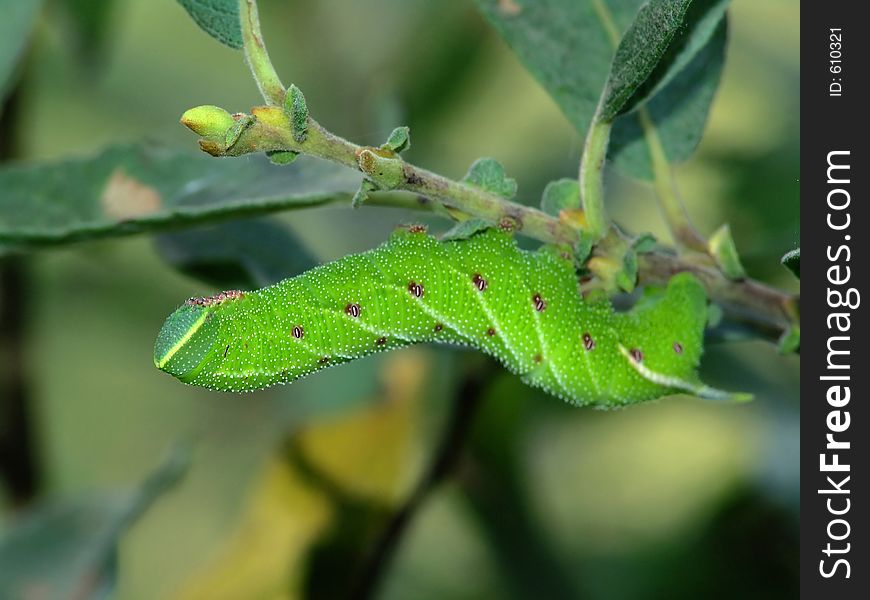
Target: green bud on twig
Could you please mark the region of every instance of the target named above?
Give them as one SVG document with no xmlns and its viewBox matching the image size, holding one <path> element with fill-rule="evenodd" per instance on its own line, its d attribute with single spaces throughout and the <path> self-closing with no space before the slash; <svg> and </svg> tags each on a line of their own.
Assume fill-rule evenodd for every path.
<svg viewBox="0 0 870 600">
<path fill-rule="evenodd" d="M 579 240 L 574 244 L 573 248 L 574 260 L 577 265 L 584 265 L 592 253 L 593 245 L 593 238 L 585 232 L 581 230 Z"/>
<path fill-rule="evenodd" d="M 300 89 L 296 85 L 291 84 L 286 91 L 284 99 L 284 109 L 286 113 L 290 118 L 294 140 L 299 143 L 305 142 L 307 135 L 308 123 L 309 115 L 305 98 Z"/>
<path fill-rule="evenodd" d="M 541 208 L 544 212 L 558 218 L 562 211 L 568 209 L 577 209 L 581 208 L 579 182 L 575 179 L 559 179 L 561 180 L 552 181 L 547 184 L 542 195 Z"/>
<path fill-rule="evenodd" d="M 637 260 L 637 254 L 634 249 L 629 248 L 624 255 L 622 268 L 617 274 L 615 280 L 620 289 L 630 294 L 635 289 L 637 278 L 638 269 Z"/>
<path fill-rule="evenodd" d="M 494 158 L 485 157 L 477 160 L 472 164 L 462 182 L 470 184 L 506 199 L 512 199 L 517 194 L 517 183 L 515 179 L 506 176 L 504 167 Z"/>
<path fill-rule="evenodd" d="M 401 153 L 410 148 L 410 129 L 406 126 L 394 128 L 387 141 L 381 147 L 382 150 L 388 150 L 397 154 Z"/>
<path fill-rule="evenodd" d="M 722 271 L 729 279 L 736 280 L 742 279 L 746 277 L 746 273 L 740 261 L 728 224 L 723 224 L 712 236 L 709 241 L 709 249 L 710 253 L 714 258 Z"/>
<path fill-rule="evenodd" d="M 235 125 L 236 121 L 230 113 L 219 107 L 211 105 L 204 105 L 187 110 L 181 117 L 180 122 L 195 133 L 203 137 L 218 137 L 222 136 L 231 128 Z"/>
</svg>

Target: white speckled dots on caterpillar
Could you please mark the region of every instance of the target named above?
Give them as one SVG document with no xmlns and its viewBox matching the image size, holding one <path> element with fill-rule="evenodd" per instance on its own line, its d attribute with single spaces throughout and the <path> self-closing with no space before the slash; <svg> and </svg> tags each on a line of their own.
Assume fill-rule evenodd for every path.
<svg viewBox="0 0 870 600">
<path fill-rule="evenodd" d="M 377 352 L 421 342 L 469 345 L 493 356 L 527 383 L 573 403 L 612 406 L 630 404 L 681 391 L 701 394 L 711 390 L 699 382 L 695 373 L 701 353 L 707 303 L 702 286 L 689 274 L 675 276 L 664 292 L 646 297 L 629 313 L 616 313 L 607 302 L 583 302 L 569 252 L 548 245 L 535 252 L 522 252 L 508 234 L 492 229 L 461 241 L 438 242 L 418 226 L 398 229 L 384 245 L 367 253 L 348 256 L 261 290 L 249 292 L 235 291 L 189 300 L 166 320 L 155 345 L 155 365 L 186 383 L 224 391 L 249 391 L 292 381 L 310 373 Z"/>
</svg>

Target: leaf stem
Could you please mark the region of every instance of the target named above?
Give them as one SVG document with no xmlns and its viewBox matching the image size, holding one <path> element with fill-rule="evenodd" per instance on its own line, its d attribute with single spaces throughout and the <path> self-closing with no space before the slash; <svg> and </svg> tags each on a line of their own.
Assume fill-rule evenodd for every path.
<svg viewBox="0 0 870 600">
<path fill-rule="evenodd" d="M 396 158 L 401 163 L 402 177 L 394 189 L 412 192 L 434 200 L 445 206 L 545 242 L 573 244 L 581 238 L 579 230 L 540 210 L 513 202 L 475 186 L 447 178 Z M 360 152 L 365 149 L 328 131 L 313 119 L 309 119 L 307 138 L 301 142 L 295 140 L 288 122 L 283 121 L 276 108 L 255 108 L 252 112 L 259 118 L 242 133 L 230 148 L 219 142 L 208 140 L 202 144 L 206 151 L 216 156 L 234 156 L 263 151 L 291 151 L 332 161 L 359 170 L 358 157 Z"/>
<path fill-rule="evenodd" d="M 654 179 L 654 187 L 660 202 L 665 220 L 676 243 L 693 250 L 706 253 L 708 248 L 706 240 L 700 235 L 690 222 L 688 215 L 678 193 L 675 183 L 672 168 L 665 153 L 663 145 L 647 109 L 643 106 L 638 110 L 637 117 L 643 131 L 650 156 Z"/>
<path fill-rule="evenodd" d="M 265 101 L 271 105 L 278 106 L 282 104 L 285 92 L 285 88 L 271 62 L 261 33 L 256 0 L 239 0 L 240 23 L 242 32 L 245 56 L 255 80 Z"/>
<path fill-rule="evenodd" d="M 597 111 L 586 137 L 580 168 L 579 177 L 580 194 L 588 230 L 593 240 L 597 241 L 603 237 L 607 230 L 607 221 L 604 206 L 603 171 L 612 125 L 610 121 L 599 120 Z"/>
</svg>

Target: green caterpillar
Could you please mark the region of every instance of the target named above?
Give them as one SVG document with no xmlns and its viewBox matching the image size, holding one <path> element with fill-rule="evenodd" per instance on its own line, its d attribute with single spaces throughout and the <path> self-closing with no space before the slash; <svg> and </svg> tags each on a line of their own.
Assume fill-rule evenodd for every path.
<svg viewBox="0 0 870 600">
<path fill-rule="evenodd" d="M 310 373 L 377 352 L 424 341 L 473 346 L 493 356 L 527 383 L 578 405 L 620 406 L 681 392 L 717 399 L 731 396 L 701 384 L 695 372 L 702 352 L 702 338 L 706 317 L 706 295 L 700 283 L 690 274 L 675 275 L 663 292 L 646 295 L 630 312 L 616 313 L 607 301 L 583 301 L 569 251 L 548 245 L 535 252 L 520 251 L 510 235 L 491 229 L 465 240 L 441 242 L 426 234 L 422 226 L 399 228 L 383 246 L 365 253 L 348 256 L 258 291 L 226 291 L 216 296 L 190 299 L 167 318 L 155 345 L 155 365 L 186 383 L 224 391 L 248 391 L 294 380 Z"/>
</svg>

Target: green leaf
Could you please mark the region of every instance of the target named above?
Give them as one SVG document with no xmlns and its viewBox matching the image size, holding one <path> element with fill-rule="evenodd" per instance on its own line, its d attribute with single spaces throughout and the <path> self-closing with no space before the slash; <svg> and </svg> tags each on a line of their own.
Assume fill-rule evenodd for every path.
<svg viewBox="0 0 870 600">
<path fill-rule="evenodd" d="M 727 38 L 727 19 L 722 19 L 707 43 L 677 75 L 664 87 L 645 103 L 644 107 L 658 130 L 667 158 L 673 163 L 687 159 L 697 147 L 703 133 L 710 107 L 715 95 L 724 66 Z M 652 179 L 649 152 L 643 131 L 634 112 L 617 118 L 611 132 L 609 156 L 620 170 L 643 179 Z"/>
<path fill-rule="evenodd" d="M 730 279 L 737 280 L 745 278 L 746 274 L 745 270 L 740 260 L 738 252 L 732 236 L 728 224 L 724 224 L 709 238 L 709 249 L 710 253 L 715 259 L 723 273 Z"/>
<path fill-rule="evenodd" d="M 0 104 L 8 91 L 15 69 L 22 55 L 42 4 L 41 0 L 0 0 Z"/>
<path fill-rule="evenodd" d="M 796 248 L 782 256 L 781 263 L 787 268 L 800 280 L 800 248 Z"/>
<path fill-rule="evenodd" d="M 304 156 L 289 166 L 274 166 L 263 156 L 229 159 L 216 158 L 145 145 L 122 145 L 109 148 L 95 157 L 38 164 L 11 165 L 0 169 L 0 249 L 23 249 L 102 237 L 111 237 L 209 222 L 228 217 L 254 216 L 279 210 L 303 208 L 349 198 L 359 185 L 361 175 L 343 167 Z"/>
<path fill-rule="evenodd" d="M 561 211 L 567 209 L 576 209 L 580 208 L 580 192 L 578 180 L 574 179 L 563 178 L 559 180 L 549 182 L 542 193 L 541 207 L 543 211 L 553 216 L 558 217 Z"/>
<path fill-rule="evenodd" d="M 685 17 L 692 0 L 651 0 L 641 7 L 635 19 L 623 36 L 615 54 L 606 84 L 598 119 L 610 121 L 630 107 L 629 101 L 635 93 L 647 80 L 665 55 L 679 28 L 683 26 Z"/>
<path fill-rule="evenodd" d="M 177 269 L 211 283 L 223 289 L 252 289 L 266 286 L 309 269 L 316 265 L 318 261 L 296 237 L 290 228 L 276 217 L 238 220 L 194 229 L 182 232 L 174 232 L 157 236 L 154 241 L 157 249 L 162 258 Z"/>
<path fill-rule="evenodd" d="M 690 2 L 682 23 L 666 50 L 665 54 L 661 56 L 655 69 L 637 89 L 621 112 L 628 112 L 641 105 L 661 91 L 687 68 L 692 60 L 706 49 L 724 23 L 729 0 L 695 0 Z"/>
<path fill-rule="evenodd" d="M 504 168 L 496 159 L 487 157 L 476 160 L 471 166 L 463 179 L 463 181 L 502 197 L 509 199 L 513 198 L 517 192 L 517 184 L 515 179 L 507 177 Z"/>
<path fill-rule="evenodd" d="M 301 143 L 306 141 L 309 116 L 306 100 L 302 92 L 295 84 L 291 84 L 286 91 L 284 99 L 284 111 L 290 118 L 293 135 L 296 142 Z"/>
<path fill-rule="evenodd" d="M 300 153 L 293 151 L 284 151 L 279 150 L 275 151 L 267 151 L 265 154 L 272 164 L 283 166 L 293 163 L 298 157 Z"/>
<path fill-rule="evenodd" d="M 575 265 L 584 265 L 589 258 L 593 249 L 594 241 L 592 237 L 586 232 L 581 231 L 579 240 L 575 243 L 573 251 Z"/>
<path fill-rule="evenodd" d="M 243 47 L 243 41 L 240 23 L 238 0 L 177 0 L 183 6 L 200 28 L 220 42 L 234 49 L 239 49 Z"/>
<path fill-rule="evenodd" d="M 788 328 L 779 339 L 777 346 L 780 354 L 785 355 L 800 352 L 800 326 L 795 324 Z"/>
<path fill-rule="evenodd" d="M 410 129 L 406 126 L 401 126 L 394 129 L 389 136 L 386 142 L 381 147 L 381 149 L 388 150 L 398 154 L 403 152 L 409 149 L 411 144 L 410 139 Z"/>
<path fill-rule="evenodd" d="M 642 233 L 633 240 L 632 247 L 637 254 L 643 254 L 652 252 L 658 244 L 657 239 L 651 233 Z"/>
<path fill-rule="evenodd" d="M 379 189 L 375 183 L 367 179 L 363 179 L 359 187 L 352 197 L 351 204 L 352 208 L 358 208 L 369 199 L 369 194 Z"/>
<path fill-rule="evenodd" d="M 618 36 L 630 27 L 643 0 L 513 0 L 519 11 L 504 11 L 500 0 L 476 0 L 480 9 L 543 87 L 547 90 L 579 133 L 585 135 L 608 77 L 615 46 L 607 31 L 612 30 Z M 652 74 L 628 101 L 627 108 L 647 106 L 669 159 L 675 162 L 689 158 L 701 137 L 710 105 L 721 74 L 726 36 L 723 16 L 727 0 L 695 0 L 686 17 L 686 28 L 680 31 Z M 620 170 L 636 177 L 651 179 L 650 160 L 641 129 L 633 113 L 617 117 L 612 133 L 609 156 Z"/>
<path fill-rule="evenodd" d="M 118 543 L 123 534 L 159 497 L 171 489 L 186 472 L 191 452 L 186 448 L 176 447 L 162 465 L 134 490 L 105 491 L 84 497 L 45 504 L 11 523 L 0 539 L 0 598 L 24 598 L 33 596 L 43 598 L 105 598 L 111 592 L 116 576 Z"/>
<path fill-rule="evenodd" d="M 472 218 L 458 223 L 439 238 L 442 242 L 468 239 L 479 233 L 483 232 L 492 226 L 492 224 L 480 218 Z"/>
</svg>

